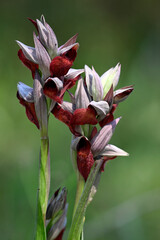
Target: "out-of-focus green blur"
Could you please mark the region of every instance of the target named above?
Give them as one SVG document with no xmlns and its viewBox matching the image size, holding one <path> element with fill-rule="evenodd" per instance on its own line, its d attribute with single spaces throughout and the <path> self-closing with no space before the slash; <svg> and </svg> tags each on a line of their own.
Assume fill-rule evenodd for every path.
<svg viewBox="0 0 160 240">
<path fill-rule="evenodd" d="M 77 58 L 74 64 L 74 68 L 83 68 L 84 64 L 94 67 L 100 75 L 120 62 L 122 66 L 122 71 L 118 87 L 134 84 L 136 89 L 127 100 L 119 105 L 116 115 L 123 117 L 118 126 L 112 139 L 111 143 L 129 152 L 131 156 L 124 158 L 120 157 L 108 163 L 102 176 L 97 194 L 87 210 L 85 229 L 85 239 L 90 240 L 141 240 L 160 239 L 160 127 L 159 123 L 160 115 L 160 21 L 159 13 L 160 2 L 155 0 L 144 1 L 140 0 L 129 1 L 125 0 L 80 0 L 56 1 L 6 0 L 1 2 L 0 11 L 0 128 L 0 226 L 0 238 L 8 240 L 22 240 L 33 239 L 35 226 L 36 199 L 38 183 L 39 145 L 39 133 L 34 125 L 26 119 L 25 111 L 16 98 L 16 86 L 19 80 L 31 86 L 33 81 L 30 72 L 22 65 L 17 56 L 18 47 L 14 41 L 17 39 L 31 46 L 33 45 L 32 34 L 34 28 L 31 23 L 27 21 L 27 17 L 35 19 L 44 14 L 48 23 L 52 26 L 61 45 L 78 31 L 80 47 Z M 68 128 L 51 116 L 49 129 L 51 157 L 51 195 L 60 186 L 68 187 L 68 198 L 69 206 L 67 231 L 70 223 L 76 188 L 76 179 L 70 159 L 70 143 L 71 135 Z"/>
</svg>

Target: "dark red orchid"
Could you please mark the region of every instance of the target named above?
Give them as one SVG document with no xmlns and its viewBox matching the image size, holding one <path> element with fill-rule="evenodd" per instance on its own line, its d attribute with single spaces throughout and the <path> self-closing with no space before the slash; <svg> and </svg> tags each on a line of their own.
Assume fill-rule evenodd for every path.
<svg viewBox="0 0 160 240">
<path fill-rule="evenodd" d="M 60 77 L 66 75 L 70 68 L 71 68 L 76 57 L 77 56 L 78 44 L 74 46 L 71 49 L 64 53 L 60 56 L 58 56 L 52 59 L 50 66 L 50 72 L 52 77 Z"/>
<path fill-rule="evenodd" d="M 87 180 L 88 176 L 93 165 L 95 161 L 99 159 L 103 159 L 103 163 L 100 171 L 104 171 L 104 166 L 106 161 L 113 159 L 117 156 L 127 156 L 128 154 L 122 150 L 113 145 L 107 143 L 110 141 L 110 140 L 114 132 L 115 128 L 119 121 L 119 119 L 116 119 L 111 122 L 103 127 L 102 128 L 98 133 L 96 128 L 94 128 L 90 140 L 85 137 L 86 136 L 77 137 L 73 140 L 72 147 L 72 149 L 76 151 L 77 153 L 77 166 L 79 171 L 83 177 L 85 181 Z"/>
<path fill-rule="evenodd" d="M 77 131 L 77 125 L 81 125 L 90 124 L 94 125 L 98 123 L 96 117 L 96 111 L 90 105 L 88 108 L 84 109 L 85 108 L 77 109 L 73 112 L 73 113 L 63 108 L 65 101 L 62 105 L 56 104 L 52 111 L 53 115 L 59 120 L 66 124 L 70 129 L 72 133 L 76 136 L 80 136 L 81 135 L 80 131 Z"/>
<path fill-rule="evenodd" d="M 53 100 L 61 104 L 63 99 L 63 97 L 66 91 L 74 86 L 79 79 L 80 78 L 80 74 L 84 72 L 84 70 L 82 69 L 78 70 L 70 69 L 68 73 L 64 77 L 58 78 L 56 77 L 52 78 L 50 77 L 45 81 L 43 89 L 45 95 L 52 99 Z"/>
<path fill-rule="evenodd" d="M 79 171 L 83 177 L 86 182 L 87 179 L 89 174 L 92 167 L 94 163 L 94 160 L 93 155 L 91 151 L 91 145 L 89 141 L 85 138 L 83 138 L 85 137 L 81 138 L 77 146 L 77 166 Z"/>
</svg>

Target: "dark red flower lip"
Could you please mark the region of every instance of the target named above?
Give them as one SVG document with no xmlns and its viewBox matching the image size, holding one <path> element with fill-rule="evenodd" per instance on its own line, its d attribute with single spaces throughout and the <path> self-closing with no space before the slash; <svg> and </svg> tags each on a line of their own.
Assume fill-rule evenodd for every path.
<svg viewBox="0 0 160 240">
<path fill-rule="evenodd" d="M 70 129 L 72 133 L 76 136 L 80 136 L 82 134 L 79 132 L 77 132 L 76 127 L 80 125 L 90 124 L 94 125 L 98 123 L 96 117 L 96 111 L 90 106 L 87 108 L 76 109 L 73 113 L 67 110 L 63 109 L 63 107 L 58 104 L 55 104 L 57 105 L 53 108 L 52 112 L 57 119 L 58 119 L 67 125 Z"/>
<path fill-rule="evenodd" d="M 79 142 L 77 146 L 77 164 L 79 171 L 83 177 L 86 182 L 87 179 L 89 174 L 92 167 L 94 163 L 94 160 L 93 155 L 91 151 L 91 145 L 89 141 L 84 137 L 82 137 Z"/>
<path fill-rule="evenodd" d="M 25 66 L 31 70 L 33 79 L 34 79 L 36 69 L 40 68 L 39 67 L 39 65 L 32 62 L 27 59 L 23 53 L 24 52 L 20 49 L 18 52 L 18 56 L 21 61 Z"/>
<path fill-rule="evenodd" d="M 36 125 L 36 126 L 39 130 L 39 123 L 36 115 L 34 103 L 32 102 L 28 102 L 23 99 L 17 91 L 17 97 L 19 100 L 20 104 L 24 106 L 26 110 L 26 114 L 29 120 Z"/>
</svg>

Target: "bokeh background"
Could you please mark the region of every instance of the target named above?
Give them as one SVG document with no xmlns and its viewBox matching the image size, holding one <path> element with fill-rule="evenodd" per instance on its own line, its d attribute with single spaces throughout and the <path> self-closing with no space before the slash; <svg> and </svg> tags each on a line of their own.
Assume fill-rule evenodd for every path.
<svg viewBox="0 0 160 240">
<path fill-rule="evenodd" d="M 16 38 L 28 45 L 33 45 L 32 34 L 34 28 L 31 23 L 27 21 L 27 17 L 35 19 L 44 14 L 48 23 L 52 26 L 57 36 L 60 46 L 78 31 L 80 47 L 77 58 L 74 64 L 74 68 L 81 68 L 86 64 L 95 67 L 96 71 L 101 75 L 108 69 L 120 62 L 122 66 L 122 71 L 118 88 L 119 87 L 135 84 L 135 90 L 129 98 L 119 106 L 115 116 L 123 116 L 116 130 L 111 142 L 131 154 L 126 158 L 118 158 L 108 163 L 102 176 L 98 191 L 93 201 L 88 208 L 86 217 L 85 232 L 85 239 L 91 240 L 141 240 L 160 239 L 160 127 L 159 123 L 160 115 L 160 18 L 159 14 L 160 2 L 155 0 L 136 0 L 132 1 L 122 0 L 75 0 L 43 1 L 5 0 L 0 3 L 0 142 L 0 239 L 10 240 L 33 239 L 35 224 L 35 212 L 38 181 L 39 133 L 34 125 L 26 118 L 24 109 L 18 102 L 16 98 L 16 85 L 20 81 L 32 86 L 32 80 L 30 72 L 19 61 L 17 55 L 18 47 L 15 42 Z M 76 185 L 76 179 L 70 159 L 70 143 L 71 135 L 68 128 L 51 116 L 50 121 L 51 165 L 51 194 L 60 186 L 66 186 L 68 190 L 69 209 L 68 214 L 68 227 L 71 221 L 71 215 L 74 201 Z"/>
</svg>

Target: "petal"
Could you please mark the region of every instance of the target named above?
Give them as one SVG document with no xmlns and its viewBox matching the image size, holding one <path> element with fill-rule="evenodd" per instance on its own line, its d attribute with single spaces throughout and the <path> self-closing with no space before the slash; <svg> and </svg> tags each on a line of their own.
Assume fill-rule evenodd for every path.
<svg viewBox="0 0 160 240">
<path fill-rule="evenodd" d="M 92 106 L 96 111 L 98 116 L 99 116 L 98 120 L 99 118 L 99 121 L 103 119 L 109 111 L 109 106 L 107 102 L 105 101 L 101 101 L 97 102 L 93 101 L 88 105 Z"/>
<path fill-rule="evenodd" d="M 22 50 L 24 55 L 28 60 L 37 64 L 38 64 L 37 55 L 36 57 L 36 52 L 35 48 L 28 46 L 24 44 L 17 40 L 18 41 L 16 41 L 19 46 Z"/>
<path fill-rule="evenodd" d="M 79 47 L 79 45 L 80 44 L 77 43 L 73 44 L 73 45 L 66 48 L 67 49 L 62 49 L 66 51 L 62 54 L 60 55 L 63 56 L 64 56 L 73 63 L 77 55 L 77 51 Z"/>
<path fill-rule="evenodd" d="M 123 150 L 113 145 L 109 144 L 107 144 L 101 152 L 100 151 L 98 155 L 103 156 L 111 157 L 120 156 L 129 156 L 129 154 Z M 97 156 L 96 154 L 95 156 Z"/>
<path fill-rule="evenodd" d="M 46 23 L 44 17 L 43 18 L 43 23 L 37 19 L 36 22 L 37 20 L 37 25 L 39 34 L 39 38 L 42 44 L 47 48 L 49 52 L 52 57 L 52 58 L 56 56 L 57 55 L 58 45 L 57 39 L 55 34 L 51 27 Z"/>
<path fill-rule="evenodd" d="M 80 75 L 84 72 L 84 69 L 74 69 L 70 68 L 67 74 L 64 76 L 66 80 L 73 79 L 74 79 Z"/>
<path fill-rule="evenodd" d="M 18 52 L 18 56 L 19 58 L 26 67 L 30 69 L 32 73 L 32 77 L 34 78 L 35 72 L 35 70 L 39 68 L 40 67 L 36 64 L 28 60 L 25 56 L 22 50 L 20 49 Z"/>
<path fill-rule="evenodd" d="M 65 110 L 58 104 L 56 104 L 56 105 L 51 112 L 53 113 L 56 118 L 64 123 L 68 126 L 70 126 L 70 122 L 72 117 L 72 113 L 68 112 L 70 111 Z"/>
<path fill-rule="evenodd" d="M 37 70 L 35 73 L 34 83 L 33 86 L 34 100 L 34 104 L 37 118 L 39 122 L 40 126 L 46 129 L 48 128 L 48 114 L 47 101 L 45 96 L 43 92 L 43 88 L 41 83 L 41 79 L 39 74 Z"/>
<path fill-rule="evenodd" d="M 17 97 L 19 100 L 20 104 L 21 104 L 25 107 L 26 111 L 26 114 L 29 120 L 34 123 L 37 127 L 39 130 L 39 123 L 36 115 L 34 103 L 32 102 L 28 102 L 23 99 L 19 94 L 17 91 Z"/>
<path fill-rule="evenodd" d="M 86 83 L 89 94 L 93 97 L 93 100 L 97 101 L 101 101 L 103 97 L 103 90 L 100 78 L 96 71 L 95 71 L 93 67 L 92 66 L 92 70 L 86 65 L 85 64 L 85 69 Z"/>
<path fill-rule="evenodd" d="M 96 112 L 90 105 L 88 108 L 84 108 L 78 109 L 75 110 L 70 124 L 73 125 L 82 125 L 89 124 L 96 125 L 98 123 L 96 117 Z"/>
<path fill-rule="evenodd" d="M 90 142 L 86 139 L 88 138 L 82 137 L 79 142 L 77 146 L 77 164 L 79 172 L 80 172 L 86 182 L 91 169 L 94 163 L 93 155 L 91 151 L 91 147 Z"/>
<path fill-rule="evenodd" d="M 61 105 L 63 109 L 68 111 L 72 113 L 73 113 L 73 104 L 69 102 L 63 101 L 63 103 Z"/>
<path fill-rule="evenodd" d="M 77 147 L 82 137 L 83 138 L 85 137 L 83 136 L 79 136 L 81 137 L 77 137 L 73 138 L 72 143 L 71 141 L 71 146 L 72 150 L 77 151 Z"/>
<path fill-rule="evenodd" d="M 67 87 L 65 91 L 68 89 L 72 88 L 76 83 L 79 79 L 80 78 L 80 74 L 84 72 L 84 71 L 83 69 L 77 70 L 69 69 L 68 73 L 64 76 L 64 86 L 68 86 Z"/>
<path fill-rule="evenodd" d="M 51 76 L 58 77 L 60 77 L 66 75 L 68 71 L 71 67 L 73 63 L 73 62 L 68 59 L 68 58 L 60 56 L 58 56 L 54 58 L 53 59 L 51 62 L 50 66 L 50 70 Z"/>
<path fill-rule="evenodd" d="M 113 101 L 113 84 L 110 89 L 104 98 L 104 101 L 107 101 L 110 107 L 111 105 L 112 107 Z"/>
<path fill-rule="evenodd" d="M 90 101 L 88 92 L 87 91 L 86 86 L 85 86 L 83 78 L 81 78 L 78 82 L 77 88 L 75 94 L 75 102 L 77 110 L 79 108 L 87 108 L 89 104 Z"/>
<path fill-rule="evenodd" d="M 59 52 L 62 53 L 60 51 L 65 48 L 74 44 L 75 44 L 78 36 L 78 33 L 76 34 L 72 37 L 63 45 L 59 47 Z"/>
<path fill-rule="evenodd" d="M 64 188 L 59 192 L 60 189 L 57 190 L 49 201 L 47 208 L 46 215 L 46 219 L 50 219 L 56 215 L 59 211 L 64 209 L 66 202 L 67 195 L 67 191 L 66 188 Z"/>
<path fill-rule="evenodd" d="M 94 156 L 97 155 L 95 156 L 99 155 L 99 154 L 104 148 L 108 143 L 110 140 L 114 132 L 115 128 L 118 123 L 120 119 L 121 118 L 118 118 L 114 120 L 109 124 L 105 125 L 94 137 L 93 139 L 92 137 L 91 144 L 91 149 Z"/>
<path fill-rule="evenodd" d="M 50 76 L 50 65 L 51 61 L 50 57 L 47 52 L 46 50 L 36 36 L 34 32 L 34 40 L 36 52 L 37 57 L 39 65 L 43 75 L 43 78 L 44 80 Z"/>
<path fill-rule="evenodd" d="M 133 90 L 133 85 L 125 87 L 124 87 L 115 91 L 114 92 L 114 103 L 116 103 L 116 104 L 121 102 L 125 100 L 131 93 Z"/>
<path fill-rule="evenodd" d="M 99 122 L 100 126 L 103 127 L 108 124 L 114 120 L 114 118 L 113 114 L 117 107 L 117 104 L 113 104 L 112 107 L 111 111 L 107 114 L 105 118 Z"/>
<path fill-rule="evenodd" d="M 54 223 L 52 227 L 51 227 L 47 233 L 47 240 L 61 240 L 63 235 L 63 233 L 65 229 L 67 221 L 67 217 L 66 216 L 67 214 L 68 204 L 66 204 L 64 209 L 62 213 L 59 218 L 57 216 L 58 220 L 57 221 L 53 221 Z"/>
<path fill-rule="evenodd" d="M 119 64 L 117 64 L 115 68 L 112 68 L 105 72 L 101 77 L 101 81 L 103 88 L 103 96 L 104 98 L 110 89 L 113 83 L 113 90 L 117 85 L 119 80 L 121 68 L 121 65 Z"/>
<path fill-rule="evenodd" d="M 59 96 L 60 94 L 61 89 L 63 88 L 63 84 L 61 80 L 59 78 L 55 77 L 56 78 L 49 78 L 45 81 L 43 89 L 44 94 L 53 100 L 59 103 L 63 102 L 62 101 L 61 97 Z"/>
<path fill-rule="evenodd" d="M 33 92 L 33 88 L 32 88 L 21 82 L 19 82 L 17 86 L 19 95 L 21 95 L 19 96 L 25 100 L 25 101 L 30 102 L 34 102 Z"/>
<path fill-rule="evenodd" d="M 74 134 L 72 135 L 79 136 L 81 135 L 81 129 L 75 124 L 71 124 L 71 120 L 73 116 L 73 114 L 67 110 L 63 109 L 62 106 L 63 105 L 56 104 L 52 111 L 51 111 L 54 116 L 59 120 L 66 124 L 70 129 L 70 131 Z"/>
</svg>

